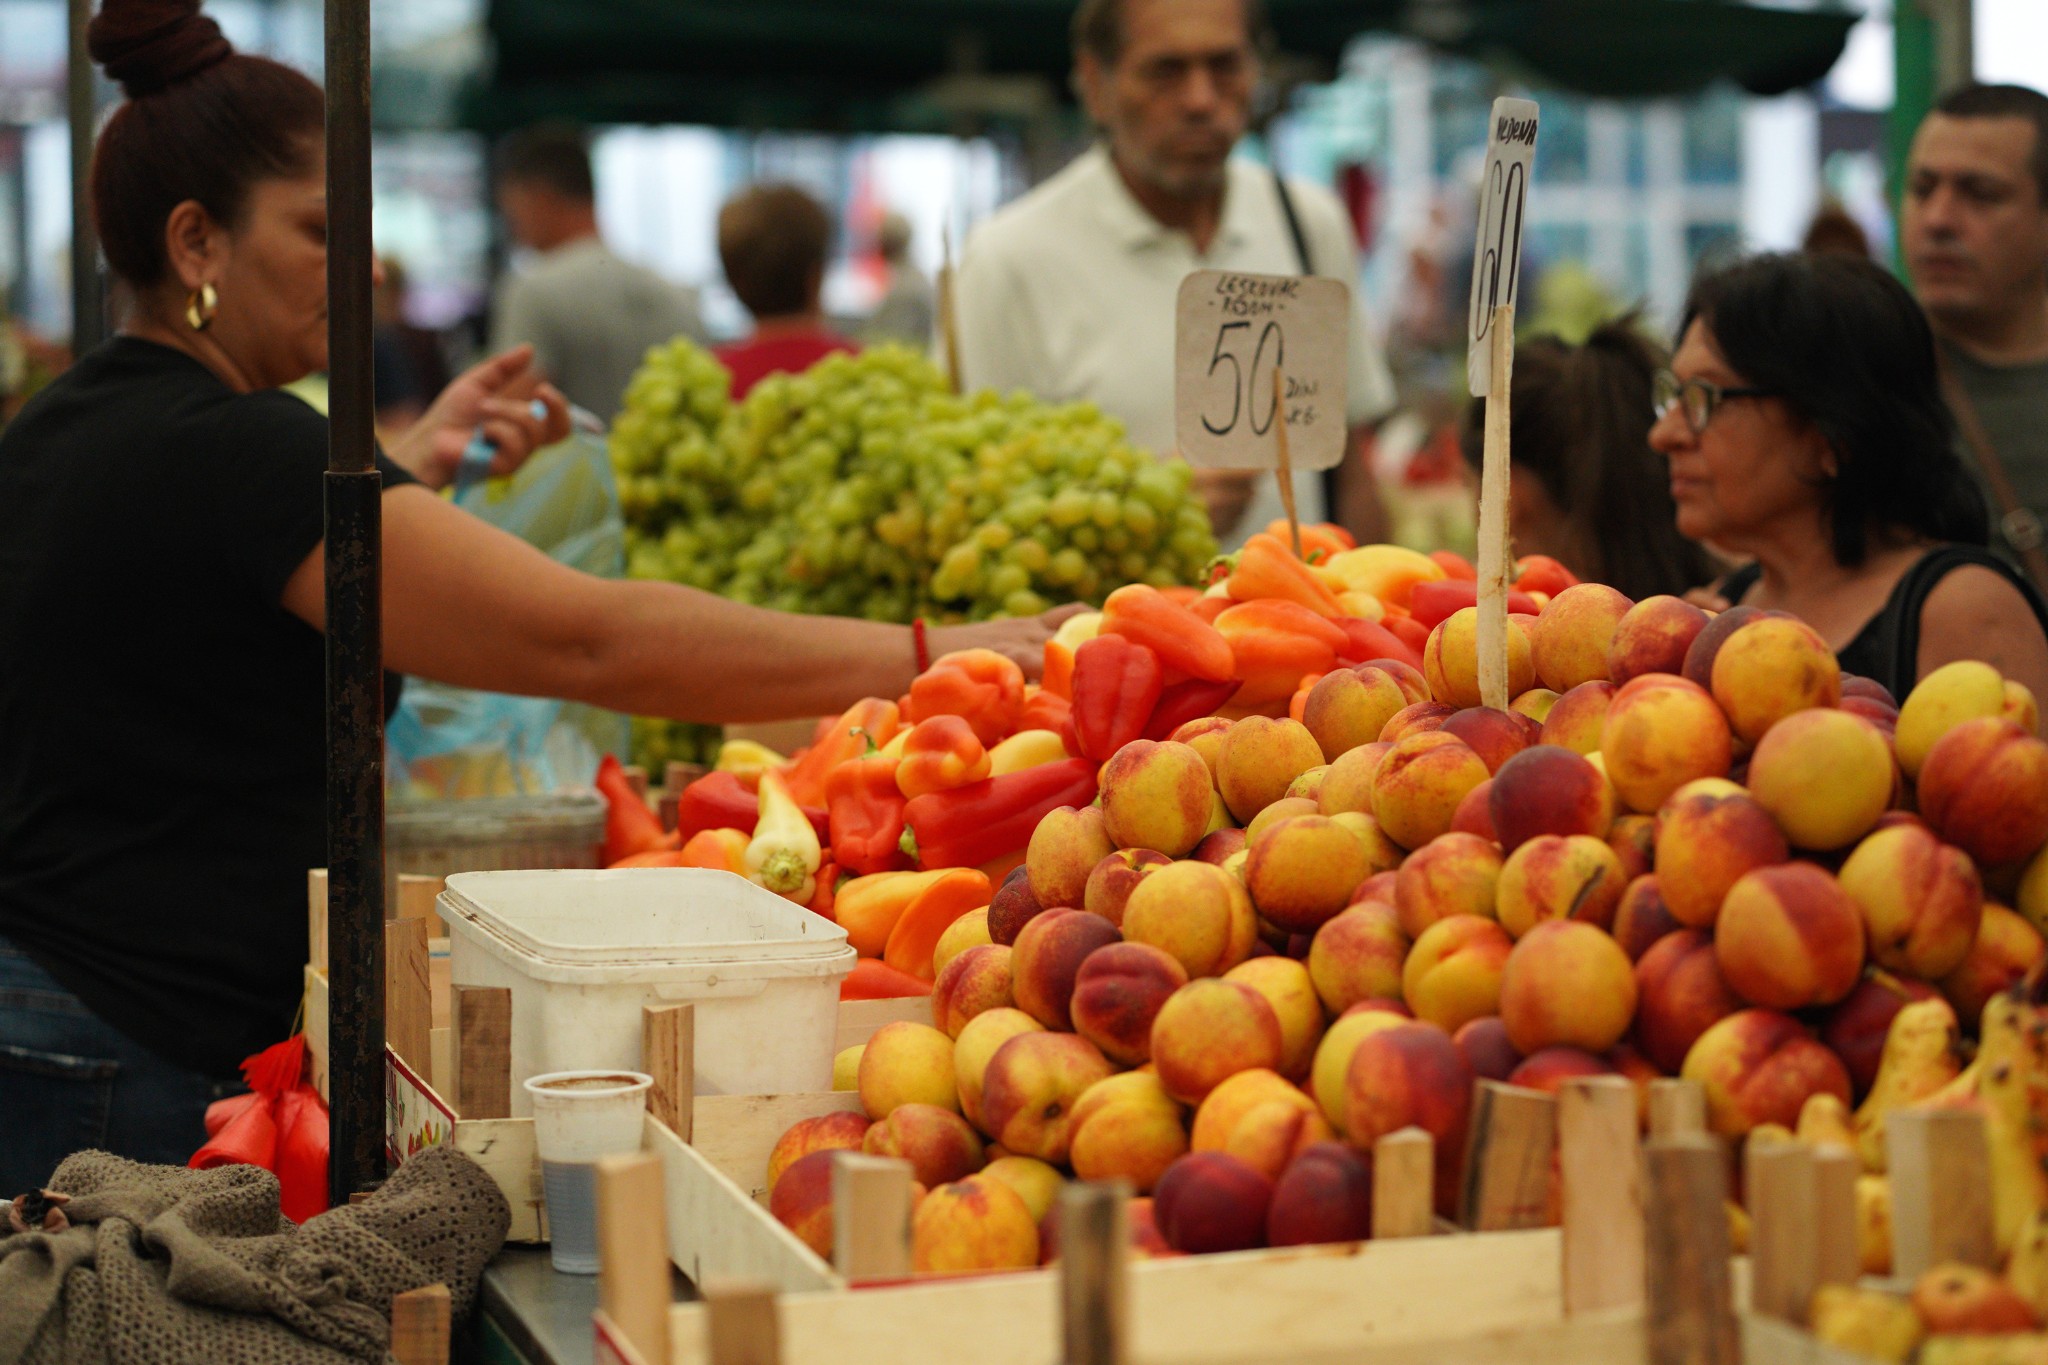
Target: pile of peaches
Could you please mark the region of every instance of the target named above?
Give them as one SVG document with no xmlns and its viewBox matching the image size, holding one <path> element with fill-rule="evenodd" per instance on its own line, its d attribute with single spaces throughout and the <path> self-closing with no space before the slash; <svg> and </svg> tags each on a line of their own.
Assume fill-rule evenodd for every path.
<svg viewBox="0 0 2048 1365">
<path fill-rule="evenodd" d="M 830 1153 L 847 1147 L 909 1160 L 918 1186 L 912 1249 L 920 1272 L 1036 1266 L 1055 1254 L 1054 1195 L 1067 1177 L 1130 1182 L 1134 1246 L 1150 1255 L 1361 1239 L 1370 1227 L 1374 1142 L 1411 1125 L 1435 1139 L 1438 1210 L 1451 1215 L 1477 1079 L 1551 1090 L 1575 1075 L 1684 1076 L 1704 1086 L 1712 1128 L 1734 1139 L 1765 1123 L 1792 1129 L 1812 1096 L 1854 1105 L 1872 1086 L 1893 1016 L 1911 1000 L 1943 996 L 1966 1023 L 2048 953 L 2048 757 L 2031 695 L 1981 662 L 1935 670 L 1900 704 L 1869 680 L 1845 676 L 1824 640 L 1795 617 L 1740 606 L 1714 616 L 1670 596 L 1634 603 L 1606 586 L 1582 583 L 1508 623 L 1509 708 L 1480 705 L 1474 609 L 1452 614 L 1429 637 L 1421 669 L 1382 658 L 1325 675 L 1284 715 L 1211 716 L 1113 754 L 1094 806 L 1054 811 L 1035 829 L 1024 865 L 939 942 L 931 1023 L 895 1022 L 839 1062 L 864 1111 L 805 1120 L 783 1136 L 769 1168 L 770 1210 L 813 1247 L 830 1254 Z"/>
</svg>

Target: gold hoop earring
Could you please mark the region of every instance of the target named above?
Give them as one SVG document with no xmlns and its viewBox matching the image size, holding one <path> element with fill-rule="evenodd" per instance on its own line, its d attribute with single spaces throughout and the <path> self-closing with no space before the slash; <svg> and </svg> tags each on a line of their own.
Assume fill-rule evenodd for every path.
<svg viewBox="0 0 2048 1365">
<path fill-rule="evenodd" d="M 203 332 L 215 318 L 218 305 L 218 295 L 212 283 L 204 283 L 190 295 L 184 317 L 193 332 Z"/>
</svg>

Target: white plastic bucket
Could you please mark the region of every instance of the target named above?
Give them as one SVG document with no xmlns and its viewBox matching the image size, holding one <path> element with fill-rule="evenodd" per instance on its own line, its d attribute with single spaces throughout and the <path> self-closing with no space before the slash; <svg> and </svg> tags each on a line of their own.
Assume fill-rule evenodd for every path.
<svg viewBox="0 0 2048 1365">
<path fill-rule="evenodd" d="M 641 1070 L 641 1012 L 644 1005 L 688 1002 L 695 1005 L 695 1088 L 698 1093 L 761 1094 L 830 1089 L 839 985 L 857 960 L 842 928 L 731 873 L 696 868 L 477 872 L 452 875 L 436 906 L 449 928 L 453 985 L 510 988 L 513 1117 L 532 1114 L 524 1080 L 543 1073 L 591 1069 Z"/>
</svg>

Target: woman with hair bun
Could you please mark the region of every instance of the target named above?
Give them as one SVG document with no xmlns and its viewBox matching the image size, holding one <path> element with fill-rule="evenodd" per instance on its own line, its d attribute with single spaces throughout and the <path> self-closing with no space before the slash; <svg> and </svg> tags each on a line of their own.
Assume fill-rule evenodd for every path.
<svg viewBox="0 0 2048 1365">
<path fill-rule="evenodd" d="M 133 304 L 117 335 L 43 390 L 0 437 L 0 1194 L 35 1185 L 70 1151 L 94 1146 L 141 1160 L 182 1162 L 202 1143 L 205 1105 L 234 1087 L 238 1061 L 289 1033 L 305 960 L 304 871 L 324 864 L 324 574 L 321 539 L 327 420 L 278 388 L 326 366 L 324 96 L 302 73 L 234 50 L 193 0 L 106 0 L 88 32 L 92 55 L 127 94 L 95 145 L 89 197 L 103 251 Z M 579 700 L 623 711 L 713 722 L 835 712 L 864 695 L 898 696 L 917 670 L 908 627 L 767 612 L 669 584 L 597 580 L 569 569 L 437 497 L 478 429 L 496 445 L 499 473 L 567 431 L 566 407 L 519 348 L 469 369 L 383 452 L 383 649 L 389 667 L 463 686 Z M 993 647 L 1034 670 L 1059 612 L 1039 618 L 932 630 L 931 652 Z M 385 705 L 395 706 L 400 680 L 387 675 Z"/>
</svg>

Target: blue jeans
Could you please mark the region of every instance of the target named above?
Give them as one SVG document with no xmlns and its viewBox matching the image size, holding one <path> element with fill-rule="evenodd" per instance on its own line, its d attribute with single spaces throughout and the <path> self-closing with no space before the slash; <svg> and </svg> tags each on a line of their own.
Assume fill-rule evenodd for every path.
<svg viewBox="0 0 2048 1365">
<path fill-rule="evenodd" d="M 101 1149 L 142 1162 L 184 1165 L 206 1139 L 203 1121 L 208 1104 L 243 1088 L 239 1083 L 216 1080 L 161 1059 L 93 1015 L 79 999 L 5 939 L 0 939 L 0 1200 L 43 1185 L 64 1156 L 83 1149 Z"/>
</svg>

